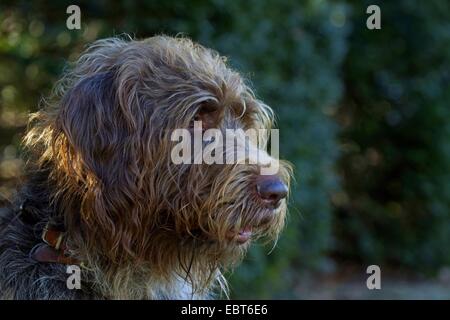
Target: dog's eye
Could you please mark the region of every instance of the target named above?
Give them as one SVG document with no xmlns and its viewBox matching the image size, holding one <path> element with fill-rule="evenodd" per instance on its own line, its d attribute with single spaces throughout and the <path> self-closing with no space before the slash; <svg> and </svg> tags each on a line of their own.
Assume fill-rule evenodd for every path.
<svg viewBox="0 0 450 320">
<path fill-rule="evenodd" d="M 217 111 L 217 106 L 209 103 L 206 103 L 201 105 L 197 113 L 198 114 L 205 114 L 212 113 Z"/>
<path fill-rule="evenodd" d="M 196 121 L 201 121 L 204 130 L 215 127 L 217 123 L 218 118 L 219 114 L 218 113 L 218 109 L 216 105 L 208 103 L 204 103 L 198 108 L 197 112 L 193 118 L 193 120 L 191 126 L 193 126 L 193 122 Z"/>
</svg>

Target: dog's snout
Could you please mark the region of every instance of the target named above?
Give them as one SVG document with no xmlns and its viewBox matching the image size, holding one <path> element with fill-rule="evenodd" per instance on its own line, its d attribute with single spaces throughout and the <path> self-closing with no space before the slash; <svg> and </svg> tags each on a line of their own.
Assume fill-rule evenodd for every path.
<svg viewBox="0 0 450 320">
<path fill-rule="evenodd" d="M 259 196 L 265 201 L 272 205 L 276 205 L 282 199 L 286 198 L 288 191 L 288 187 L 279 177 L 275 176 L 258 176 L 256 183 L 256 188 Z"/>
</svg>

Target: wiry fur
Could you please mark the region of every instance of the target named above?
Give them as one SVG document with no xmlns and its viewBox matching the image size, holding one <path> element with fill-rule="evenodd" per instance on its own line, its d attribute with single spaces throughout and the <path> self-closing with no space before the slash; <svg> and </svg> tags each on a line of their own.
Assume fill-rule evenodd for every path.
<svg viewBox="0 0 450 320">
<path fill-rule="evenodd" d="M 255 237 L 264 236 L 274 240 L 282 228 L 286 209 L 285 200 L 274 213 L 261 205 L 253 191 L 259 165 L 174 165 L 169 158 L 174 142 L 169 138 L 174 128 L 188 128 L 197 115 L 208 125 L 223 130 L 227 128 L 271 128 L 273 115 L 271 109 L 257 99 L 238 73 L 227 67 L 225 59 L 213 51 L 192 43 L 189 39 L 158 36 L 141 41 L 114 39 L 100 40 L 91 45 L 59 82 L 45 108 L 33 116 L 24 143 L 29 153 L 26 182 L 12 204 L 0 212 L 0 294 L 3 298 L 36 299 L 128 298 L 135 299 L 207 298 L 217 287 L 226 293 L 226 282 L 220 272 L 239 261 L 248 246 L 230 243 L 229 232 L 251 224 Z M 42 229 L 49 220 L 52 225 L 62 226 L 67 234 L 67 244 L 73 256 L 88 267 L 82 269 L 82 290 L 66 289 L 66 265 L 36 262 L 28 256 L 31 250 L 40 240 Z M 281 162 L 279 175 L 288 184 L 289 167 Z M 206 105 L 213 106 L 214 112 L 201 113 L 201 108 Z"/>
</svg>

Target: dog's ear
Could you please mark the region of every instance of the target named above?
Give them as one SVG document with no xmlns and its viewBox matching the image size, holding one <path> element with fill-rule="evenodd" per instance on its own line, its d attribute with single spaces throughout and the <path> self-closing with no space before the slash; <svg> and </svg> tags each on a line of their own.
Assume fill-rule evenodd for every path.
<svg viewBox="0 0 450 320">
<path fill-rule="evenodd" d="M 134 117 L 130 111 L 131 105 L 122 108 L 115 79 L 115 74 L 110 71 L 91 75 L 80 80 L 62 97 L 56 116 L 53 133 L 54 165 L 59 177 L 55 180 L 64 183 L 61 187 L 67 195 L 64 201 L 77 198 L 79 203 L 72 204 L 65 214 L 66 224 L 77 220 L 85 228 L 89 228 L 88 236 L 92 239 L 84 239 L 87 245 L 105 249 L 113 260 L 116 255 L 123 255 L 123 249 L 131 253 L 133 240 L 138 234 L 140 218 L 136 217 L 139 205 L 137 183 L 140 174 L 139 165 L 141 142 L 136 136 L 139 132 Z M 70 212 L 75 206 L 79 212 Z M 130 97 L 129 104 L 133 104 L 133 98 Z"/>
<path fill-rule="evenodd" d="M 108 178 L 106 168 L 102 167 L 115 153 L 121 143 L 123 132 L 120 127 L 114 77 L 110 71 L 102 73 L 95 74 L 80 80 L 70 89 L 65 93 L 58 107 L 53 137 L 57 152 L 62 148 L 65 152 L 58 161 L 57 165 L 61 165 L 71 174 L 77 175 L 80 179 L 84 180 L 86 174 L 90 173 L 94 174 L 106 183 L 111 181 L 103 180 Z"/>
</svg>

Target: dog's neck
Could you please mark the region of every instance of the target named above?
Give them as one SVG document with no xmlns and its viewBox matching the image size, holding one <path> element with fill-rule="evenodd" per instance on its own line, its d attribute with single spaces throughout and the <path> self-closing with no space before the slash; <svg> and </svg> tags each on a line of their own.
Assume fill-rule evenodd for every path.
<svg viewBox="0 0 450 320">
<path fill-rule="evenodd" d="M 113 275 L 104 274 L 101 270 L 97 270 L 97 274 L 90 274 L 99 278 L 92 282 L 94 291 L 100 291 L 102 296 L 108 299 L 155 299 L 159 300 L 170 299 L 199 299 L 212 298 L 213 295 L 210 290 L 196 291 L 189 282 L 178 275 L 174 274 L 169 279 L 163 278 L 153 274 L 150 270 L 138 270 L 130 268 L 116 273 Z"/>
<path fill-rule="evenodd" d="M 2 233 L 0 241 L 0 249 L 18 247 L 17 252 L 0 253 L 0 271 L 5 274 L 15 275 L 23 278 L 22 286 L 38 286 L 34 288 L 28 287 L 29 297 L 37 298 L 78 298 L 119 299 L 195 299 L 212 297 L 211 290 L 214 285 L 218 285 L 224 289 L 226 285 L 219 270 L 213 270 L 207 282 L 193 273 L 187 277 L 183 267 L 176 270 L 169 270 L 163 275 L 153 271 L 151 265 L 130 263 L 119 268 L 113 268 L 105 261 L 86 250 L 78 253 L 85 264 L 81 269 L 81 290 L 64 288 L 64 279 L 68 279 L 67 265 L 63 264 L 36 261 L 30 258 L 29 254 L 35 246 L 42 243 L 41 235 L 44 228 L 49 223 L 64 225 L 64 219 L 55 209 L 49 198 L 52 191 L 46 172 L 41 172 L 30 177 L 19 194 L 14 209 L 9 211 L 5 220 L 5 227 L 0 228 Z M 82 244 L 73 242 L 73 239 L 68 239 L 68 245 L 79 248 L 83 248 Z M 21 275 L 15 274 L 19 271 L 11 268 L 19 266 L 28 271 Z M 3 279 L 0 279 L 0 288 L 8 293 L 8 287 L 4 288 Z M 20 243 L 20 245 L 8 243 L 4 239 L 10 239 Z M 52 293 L 51 288 L 59 287 Z M 77 237 L 79 242 L 83 237 Z M 50 290 L 42 291 L 44 287 Z M 199 265 L 204 262 L 196 261 Z M 36 275 L 36 279 L 31 278 Z"/>
</svg>

